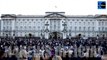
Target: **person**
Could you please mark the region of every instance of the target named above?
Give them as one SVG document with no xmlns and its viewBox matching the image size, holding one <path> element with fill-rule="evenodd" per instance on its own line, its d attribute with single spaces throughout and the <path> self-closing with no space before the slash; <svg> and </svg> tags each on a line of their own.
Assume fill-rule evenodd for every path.
<svg viewBox="0 0 107 60">
<path fill-rule="evenodd" d="M 26 50 L 26 46 L 24 46 L 24 48 L 20 50 L 19 54 L 20 60 L 27 60 L 28 56 L 28 52 Z"/>
<path fill-rule="evenodd" d="M 69 59 L 72 59 L 73 55 L 72 57 L 73 53 L 73 50 L 71 49 L 68 50 L 68 55 Z"/>
<path fill-rule="evenodd" d="M 55 54 L 52 59 L 53 60 L 62 60 L 61 56 Z"/>
<path fill-rule="evenodd" d="M 40 60 L 40 54 L 35 52 L 34 54 L 34 58 L 33 56 L 32 60 Z"/>
<path fill-rule="evenodd" d="M 0 60 L 5 60 L 4 55 L 4 51 L 2 50 L 0 50 Z"/>
<path fill-rule="evenodd" d="M 18 46 L 15 46 L 14 51 L 14 53 L 17 59 L 19 58 L 19 54 L 18 56 L 19 53 L 19 49 Z"/>
<path fill-rule="evenodd" d="M 84 51 L 83 56 L 84 60 L 87 60 L 89 57 L 89 52 L 88 51 Z"/>
<path fill-rule="evenodd" d="M 16 54 L 15 46 L 11 46 L 13 47 L 10 49 L 12 49 L 11 53 L 11 57 L 10 60 L 17 60 L 17 58 L 15 54 Z"/>
<path fill-rule="evenodd" d="M 42 55 L 43 60 L 49 60 L 50 59 L 49 52 L 48 54 L 45 50 L 44 55 L 43 57 Z"/>
</svg>

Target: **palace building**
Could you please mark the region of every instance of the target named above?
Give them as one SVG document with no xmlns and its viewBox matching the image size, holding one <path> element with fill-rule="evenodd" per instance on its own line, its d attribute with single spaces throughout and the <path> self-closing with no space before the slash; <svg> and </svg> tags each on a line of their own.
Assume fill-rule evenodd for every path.
<svg viewBox="0 0 107 60">
<path fill-rule="evenodd" d="M 57 38 L 62 38 L 64 39 L 68 37 L 71 38 L 69 37 L 74 37 L 78 35 L 79 34 L 83 35 L 81 36 L 92 37 L 96 37 L 97 35 L 102 36 L 103 36 L 103 35 L 107 37 L 107 15 L 76 15 L 78 16 L 74 15 L 65 15 L 65 12 L 46 12 L 46 15 L 23 15 L 7 14 L 2 14 L 1 17 L 1 21 L 0 19 L 1 24 L 0 25 L 1 33 L 0 35 L 3 36 L 14 36 L 18 37 L 23 36 L 28 36 L 30 34 L 35 37 L 39 37 L 43 38 L 43 37 L 47 39 L 56 37 Z"/>
</svg>

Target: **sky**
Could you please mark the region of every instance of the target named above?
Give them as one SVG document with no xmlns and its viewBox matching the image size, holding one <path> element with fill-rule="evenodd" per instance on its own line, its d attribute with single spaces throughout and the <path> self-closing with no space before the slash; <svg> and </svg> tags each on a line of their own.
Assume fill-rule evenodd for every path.
<svg viewBox="0 0 107 60">
<path fill-rule="evenodd" d="M 30 15 L 45 15 L 45 12 L 65 12 L 66 15 L 88 15 L 103 14 L 107 14 L 107 7 L 106 5 L 106 9 L 102 10 L 97 9 L 97 2 L 100 1 L 106 1 L 107 4 L 107 0 L 0 0 L 0 15 L 3 14 L 15 14 Z"/>
</svg>

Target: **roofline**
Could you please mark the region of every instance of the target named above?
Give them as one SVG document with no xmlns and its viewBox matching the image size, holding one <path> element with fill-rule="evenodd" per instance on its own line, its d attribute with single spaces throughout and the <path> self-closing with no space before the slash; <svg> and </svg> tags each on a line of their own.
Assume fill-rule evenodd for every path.
<svg viewBox="0 0 107 60">
<path fill-rule="evenodd" d="M 66 13 L 64 12 L 44 12 L 47 13 Z"/>
</svg>

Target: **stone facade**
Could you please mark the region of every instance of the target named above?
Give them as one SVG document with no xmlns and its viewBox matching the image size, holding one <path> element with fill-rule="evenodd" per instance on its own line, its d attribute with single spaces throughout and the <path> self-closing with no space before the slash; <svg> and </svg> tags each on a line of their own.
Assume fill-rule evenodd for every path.
<svg viewBox="0 0 107 60">
<path fill-rule="evenodd" d="M 55 37 L 53 36 L 57 35 L 57 37 L 64 38 L 62 39 L 69 37 L 74 37 L 78 35 L 79 34 L 81 34 L 83 36 L 90 37 L 94 37 L 98 35 L 101 36 L 107 36 L 107 15 L 84 15 L 84 16 L 82 15 L 78 16 L 74 15 L 76 16 L 70 15 L 65 15 L 65 12 L 46 12 L 46 15 L 23 15 L 7 14 L 2 14 L 1 17 L 1 25 L 0 23 L 1 27 L 1 36 L 28 36 L 30 34 L 32 34 L 32 36 L 39 37 L 43 38 L 44 37 L 47 39 L 51 37 Z"/>
</svg>

